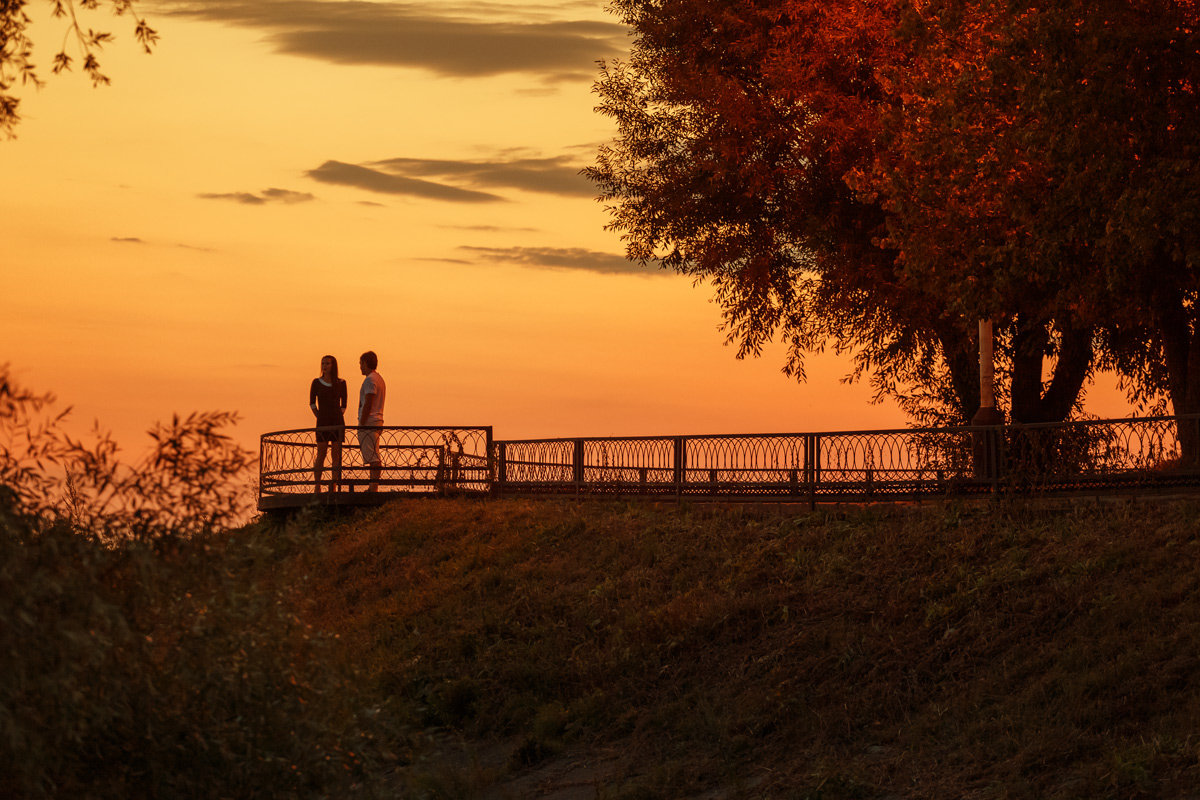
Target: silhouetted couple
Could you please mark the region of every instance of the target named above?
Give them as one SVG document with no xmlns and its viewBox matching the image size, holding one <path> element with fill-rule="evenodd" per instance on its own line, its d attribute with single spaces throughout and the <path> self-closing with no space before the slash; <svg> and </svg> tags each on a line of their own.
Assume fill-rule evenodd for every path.
<svg viewBox="0 0 1200 800">
<path fill-rule="evenodd" d="M 341 478 L 341 456 L 345 433 L 345 411 L 347 404 L 347 388 L 345 380 L 339 378 L 337 359 L 333 356 L 327 355 L 321 358 L 321 375 L 313 380 L 310 389 L 310 406 L 316 418 L 316 436 L 317 452 L 313 471 L 315 492 L 319 492 L 326 453 L 332 445 L 331 469 L 332 473 L 331 491 L 338 491 Z M 377 371 L 378 359 L 374 351 L 367 351 L 360 356 L 359 365 L 364 378 L 360 391 L 357 438 L 364 465 L 368 465 L 370 478 L 369 491 L 377 491 L 382 465 L 378 446 L 387 386 Z"/>
</svg>

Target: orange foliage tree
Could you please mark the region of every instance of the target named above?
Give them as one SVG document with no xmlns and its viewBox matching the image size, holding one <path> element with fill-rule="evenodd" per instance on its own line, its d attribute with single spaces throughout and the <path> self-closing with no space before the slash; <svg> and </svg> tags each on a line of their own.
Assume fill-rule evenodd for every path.
<svg viewBox="0 0 1200 800">
<path fill-rule="evenodd" d="M 1169 375 L 1185 375 L 1187 337 L 1167 330 L 1194 301 L 1195 242 L 1187 239 L 1197 217 L 1197 41 L 1195 3 L 1172 0 L 1073 0 L 1052 4 L 945 0 L 915 9 L 902 33 L 913 46 L 913 59 L 901 79 L 906 92 L 887 114 L 884 156 L 862 183 L 886 198 L 891 243 L 898 248 L 905 273 L 966 304 L 966 310 L 1008 321 L 1013 361 L 1039 362 L 1049 343 L 1060 355 L 1053 379 L 1043 394 L 1036 370 L 1013 371 L 1012 416 L 1027 422 L 1056 418 L 1085 372 L 1084 354 L 1095 346 L 1098 359 L 1124 372 L 1135 400 L 1168 391 L 1178 414 L 1200 410 L 1195 388 L 1189 401 Z"/>
<path fill-rule="evenodd" d="M 1144 397 L 1163 385 L 1151 356 L 1162 340 L 1143 305 L 1128 302 L 1147 260 L 1131 261 L 1122 239 L 1161 241 L 1128 188 L 1146 153 L 1128 144 L 1147 129 L 1184 161 L 1157 165 L 1158 185 L 1139 187 L 1162 204 L 1187 191 L 1195 160 L 1167 130 L 1195 85 L 1185 67 L 1160 64 L 1195 45 L 1183 22 L 1193 5 L 1170 1 L 1045 4 L 950 0 L 917 4 L 900 0 L 752 0 L 714 5 L 696 0 L 618 0 L 612 7 L 636 33 L 629 61 L 604 66 L 597 87 L 601 111 L 616 119 L 619 134 L 590 171 L 634 260 L 655 262 L 712 283 L 741 357 L 780 334 L 792 344 L 785 370 L 802 377 L 804 354 L 831 343 L 856 355 L 856 375 L 868 374 L 879 395 L 890 394 L 918 418 L 966 421 L 978 406 L 974 322 L 983 317 L 998 321 L 1003 389 L 1013 418 L 1026 423 L 1062 419 L 1070 413 L 1097 358 L 1124 369 Z M 1148 123 L 1132 105 L 1140 94 L 1160 118 Z M 1166 214 L 1177 228 L 1191 212 Z M 1188 307 L 1180 294 L 1171 308 Z"/>
<path fill-rule="evenodd" d="M 900 17 L 897 3 L 704 2 L 700 0 L 619 0 L 612 7 L 637 33 L 628 61 L 604 65 L 596 89 L 601 99 L 599 110 L 617 121 L 618 139 L 601 149 L 588 173 L 611 208 L 611 227 L 622 233 L 630 259 L 652 262 L 711 283 L 739 357 L 756 354 L 776 335 L 789 343 L 785 372 L 803 379 L 805 355 L 831 344 L 856 355 L 856 375 L 869 374 L 878 393 L 898 395 L 911 410 L 950 408 L 953 419 L 968 419 L 978 404 L 974 343 L 964 322 L 935 295 L 903 278 L 894 249 L 882 243 L 887 233 L 884 209 L 848 186 L 847 175 L 874 162 L 887 92 L 880 75 L 908 58 L 901 43 L 891 33 Z"/>
<path fill-rule="evenodd" d="M 1058 165 L 1023 146 L 1019 130 L 1031 118 L 1019 107 L 1020 93 L 1012 86 L 1011 73 L 1033 68 L 1027 59 L 1015 58 L 1010 41 L 1013 5 L 949 2 L 908 9 L 895 33 L 910 47 L 910 60 L 885 76 L 893 90 L 882 116 L 881 141 L 874 163 L 849 177 L 852 184 L 865 195 L 880 202 L 886 213 L 888 232 L 885 242 L 896 249 L 899 266 L 908 281 L 924 286 L 965 318 L 996 320 L 1006 363 L 1009 410 L 1013 420 L 1026 423 L 1062 420 L 1069 415 L 1092 368 L 1096 333 L 1094 320 L 1074 297 L 1053 290 L 1058 283 L 1090 273 L 1087 252 L 1069 241 L 1057 252 L 1029 224 L 1042 218 L 1047 187 L 1054 182 Z"/>
</svg>

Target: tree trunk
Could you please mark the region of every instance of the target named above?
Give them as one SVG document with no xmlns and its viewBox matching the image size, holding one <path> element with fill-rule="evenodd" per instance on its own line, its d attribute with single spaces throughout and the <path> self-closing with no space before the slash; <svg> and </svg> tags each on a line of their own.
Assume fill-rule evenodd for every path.
<svg viewBox="0 0 1200 800">
<path fill-rule="evenodd" d="M 960 328 L 946 325 L 934 325 L 942 348 L 943 357 L 949 372 L 955 412 L 960 418 L 958 423 L 964 425 L 969 424 L 980 407 L 979 386 L 979 367 L 977 342 Z"/>
<path fill-rule="evenodd" d="M 1030 323 L 1023 315 L 1018 315 L 1014 324 L 1011 381 L 1011 418 L 1013 422 L 1026 424 L 1041 422 L 1042 374 L 1044 355 L 1049 343 L 1049 336 L 1045 323 Z"/>
<path fill-rule="evenodd" d="M 1168 377 L 1168 390 L 1174 414 L 1180 416 L 1200 413 L 1200 326 L 1184 306 L 1181 291 L 1160 291 L 1154 296 Z M 1194 421 L 1184 422 L 1180 421 L 1177 430 L 1182 466 L 1195 466 L 1200 464 L 1200 431 Z"/>
<path fill-rule="evenodd" d="M 1011 383 L 1011 415 L 1014 422 L 1028 424 L 1047 422 L 1061 422 L 1067 418 L 1075 404 L 1093 362 L 1093 328 L 1067 328 L 1063 331 L 1049 385 L 1044 388 L 1042 378 L 1044 362 L 1050 345 L 1049 324 L 1043 321 L 1030 323 L 1018 315 L 1014 337 Z"/>
</svg>

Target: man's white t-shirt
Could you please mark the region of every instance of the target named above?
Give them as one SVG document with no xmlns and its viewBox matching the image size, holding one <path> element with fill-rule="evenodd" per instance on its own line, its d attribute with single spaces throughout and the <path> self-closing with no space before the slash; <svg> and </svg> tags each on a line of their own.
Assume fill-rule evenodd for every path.
<svg viewBox="0 0 1200 800">
<path fill-rule="evenodd" d="M 386 386 L 384 381 L 377 371 L 373 371 L 364 377 L 360 392 L 359 417 L 362 418 L 362 411 L 365 406 L 367 396 L 371 393 L 375 395 L 372 405 L 370 416 L 364 421 L 366 425 L 375 426 L 383 425 L 383 413 L 386 394 Z"/>
</svg>

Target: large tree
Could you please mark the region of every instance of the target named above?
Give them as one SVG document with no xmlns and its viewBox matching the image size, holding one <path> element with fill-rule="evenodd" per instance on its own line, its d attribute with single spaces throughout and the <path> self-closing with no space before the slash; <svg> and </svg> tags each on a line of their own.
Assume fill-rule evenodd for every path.
<svg viewBox="0 0 1200 800">
<path fill-rule="evenodd" d="M 1200 85 L 1200 6 L 1192 0 L 1147 0 L 1121 3 L 1105 0 L 1093 9 L 1074 3 L 1046 23 L 1036 40 L 1067 78 L 1041 96 L 1044 110 L 1074 136 L 1044 137 L 1038 142 L 1070 165 L 1058 207 L 1076 210 L 1067 231 L 1079 239 L 1094 234 L 1100 278 L 1110 300 L 1105 311 L 1113 316 L 1114 356 L 1143 393 L 1165 392 L 1177 415 L 1200 413 Z M 1074 30 L 1081 43 L 1074 53 L 1062 52 L 1060 31 Z"/>
<path fill-rule="evenodd" d="M 61 47 L 54 53 L 51 71 L 55 74 L 71 69 L 76 60 L 80 61 L 83 70 L 96 85 L 109 83 L 109 79 L 101 69 L 98 51 L 113 38 L 112 33 L 85 28 L 84 14 L 106 7 L 115 15 L 128 17 L 133 21 L 134 37 L 147 53 L 157 39 L 157 33 L 134 11 L 134 0 L 50 0 L 46 0 L 54 18 L 62 20 L 66 30 Z M 15 94 L 18 85 L 42 86 L 42 80 L 34 59 L 34 43 L 27 32 L 31 21 L 26 11 L 28 0 L 0 0 L 0 133 L 11 135 L 20 118 L 18 112 L 20 100 Z"/>
<path fill-rule="evenodd" d="M 1029 313 L 1033 297 L 1038 312 L 1057 321 L 1065 350 L 1072 331 L 1098 330 L 1104 362 L 1123 370 L 1141 399 L 1166 390 L 1178 414 L 1200 411 L 1200 370 L 1189 370 L 1189 361 L 1200 362 L 1195 319 L 1198 201 L 1198 72 L 1197 5 L 1177 0 L 1066 0 L 1056 3 L 941 0 L 912 15 L 906 34 L 915 55 L 904 79 L 908 95 L 890 114 L 886 159 L 862 182 L 885 195 L 891 236 L 909 275 L 977 304 L 981 314 Z M 946 268 L 949 254 L 963 266 L 957 270 Z M 1033 336 L 1024 351 L 1036 349 L 1039 337 Z M 1014 417 L 1019 403 L 1014 381 Z"/>
<path fill-rule="evenodd" d="M 1100 297 L 1093 246 L 1086 239 L 1064 234 L 1054 198 L 1065 168 L 1055 154 L 1031 148 L 1031 131 L 1059 133 L 1046 127 L 1057 124 L 1031 108 L 1026 79 L 1048 75 L 1048 66 L 1026 41 L 1021 20 L 1043 13 L 1008 3 L 946 1 L 908 9 L 896 34 L 910 46 L 911 60 L 887 76 L 895 90 L 889 99 L 874 164 L 849 178 L 862 194 L 880 201 L 886 212 L 889 245 L 895 248 L 902 273 L 966 316 L 999 321 L 1007 363 L 1009 406 L 1013 420 L 1027 423 L 1060 420 L 1070 412 L 1091 369 L 1100 316 L 1095 302 L 1081 302 L 1081 297 Z M 1050 361 L 1049 380 L 1042 378 Z"/>
<path fill-rule="evenodd" d="M 1092 330 L 1017 286 L 997 297 L 953 290 L 954 282 L 929 277 L 965 269 L 961 252 L 938 251 L 937 263 L 918 263 L 904 238 L 906 225 L 952 226 L 954 213 L 928 215 L 933 205 L 905 207 L 889 192 L 917 162 L 895 155 L 904 143 L 903 108 L 914 98 L 914 68 L 935 69 L 920 38 L 922 15 L 899 0 L 760 0 L 714 4 L 697 0 L 618 0 L 612 7 L 637 33 L 628 62 L 606 66 L 597 85 L 602 111 L 618 121 L 618 139 L 601 151 L 589 175 L 599 185 L 632 259 L 651 261 L 711 283 L 740 356 L 755 354 L 776 334 L 791 344 L 785 371 L 803 377 L 803 355 L 830 344 L 855 356 L 855 375 L 868 375 L 878 393 L 896 395 L 907 410 L 928 421 L 967 421 L 978 407 L 975 320 L 982 315 L 1000 319 L 1008 390 L 1023 421 L 1063 418 L 1070 411 L 1091 364 Z M 1053 363 L 1051 381 L 1041 380 L 1047 359 Z"/>
</svg>

